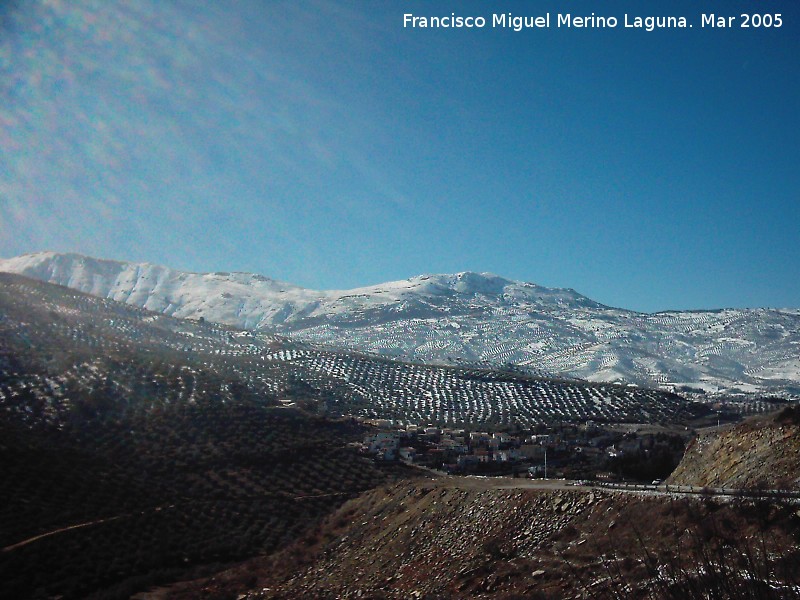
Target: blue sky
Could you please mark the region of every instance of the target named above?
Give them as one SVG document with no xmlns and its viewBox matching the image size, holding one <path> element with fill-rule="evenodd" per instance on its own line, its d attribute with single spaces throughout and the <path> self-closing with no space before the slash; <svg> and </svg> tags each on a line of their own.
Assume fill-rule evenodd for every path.
<svg viewBox="0 0 800 600">
<path fill-rule="evenodd" d="M 484 271 L 550 286 L 571 287 L 603 303 L 640 310 L 800 305 L 800 8 L 795 1 L 741 2 L 621 0 L 519 2 L 486 0 L 399 1 L 195 1 L 36 0 L 0 6 L 0 257 L 42 250 L 75 251 L 106 258 L 149 261 L 194 271 L 250 270 L 312 288 L 347 288 L 433 272 Z M 648 32 L 630 29 L 462 30 L 402 29 L 402 14 L 441 15 L 455 11 L 459 15 L 519 14 L 685 15 L 694 28 Z M 784 15 L 782 29 L 701 29 L 698 17 L 704 10 L 729 15 L 766 10 Z"/>
</svg>

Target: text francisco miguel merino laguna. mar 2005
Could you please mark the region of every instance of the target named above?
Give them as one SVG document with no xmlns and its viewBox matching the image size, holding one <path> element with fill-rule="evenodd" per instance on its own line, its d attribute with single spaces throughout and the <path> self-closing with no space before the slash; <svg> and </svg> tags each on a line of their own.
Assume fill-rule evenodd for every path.
<svg viewBox="0 0 800 600">
<path fill-rule="evenodd" d="M 586 15 L 575 15 L 571 13 L 547 13 L 531 16 L 521 16 L 510 13 L 494 13 L 488 16 L 476 15 L 460 15 L 453 13 L 431 16 L 421 16 L 410 13 L 403 13 L 403 27 L 417 29 L 482 29 L 486 28 L 507 29 L 517 32 L 528 29 L 566 28 L 573 29 L 627 28 L 651 31 L 670 28 L 690 28 L 696 25 L 702 28 L 781 28 L 784 22 L 781 13 L 743 13 L 722 15 L 715 13 L 701 13 L 692 17 L 680 16 L 647 16 L 626 14 L 619 16 L 590 14 Z"/>
</svg>

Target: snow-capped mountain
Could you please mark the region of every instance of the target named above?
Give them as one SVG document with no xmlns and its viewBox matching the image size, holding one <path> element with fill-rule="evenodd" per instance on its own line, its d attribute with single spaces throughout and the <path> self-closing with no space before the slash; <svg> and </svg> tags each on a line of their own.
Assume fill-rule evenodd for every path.
<svg viewBox="0 0 800 600">
<path fill-rule="evenodd" d="M 525 365 L 548 372 L 566 374 L 596 381 L 619 381 L 652 387 L 725 391 L 800 393 L 800 309 L 730 309 L 647 314 L 604 306 L 569 289 L 555 289 L 505 279 L 492 274 L 467 272 L 449 275 L 424 275 L 401 281 L 343 291 L 314 291 L 249 273 L 186 273 L 160 266 L 95 259 L 74 254 L 38 253 L 0 261 L 0 270 L 12 272 L 174 316 L 221 322 L 241 328 L 274 331 L 306 340 L 428 362 L 478 362 Z"/>
</svg>

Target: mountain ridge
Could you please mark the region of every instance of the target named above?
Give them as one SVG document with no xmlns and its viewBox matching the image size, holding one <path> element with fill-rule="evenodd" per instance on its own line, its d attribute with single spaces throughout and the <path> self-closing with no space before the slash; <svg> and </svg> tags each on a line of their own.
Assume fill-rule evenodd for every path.
<svg viewBox="0 0 800 600">
<path fill-rule="evenodd" d="M 247 272 L 189 273 L 151 264 L 95 259 L 81 255 L 46 252 L 0 260 L 0 270 L 9 271 L 177 317 L 211 320 L 240 328 L 278 333 L 307 341 L 425 362 L 455 364 L 463 361 L 497 366 L 509 363 L 593 381 L 618 382 L 683 391 L 800 394 L 800 309 L 723 309 L 645 313 L 605 306 L 569 288 L 550 288 L 507 279 L 491 273 L 465 273 L 426 275 L 347 290 L 312 290 Z"/>
<path fill-rule="evenodd" d="M 575 301 L 599 306 L 603 305 L 577 292 L 572 288 L 551 288 L 533 283 L 509 279 L 490 272 L 465 271 L 453 273 L 425 273 L 405 279 L 346 289 L 317 290 L 278 280 L 261 274 L 242 271 L 195 272 L 179 270 L 155 263 L 126 261 L 90 257 L 76 253 L 62 253 L 46 251 L 25 254 L 5 259 L 0 258 L 0 270 L 18 273 L 69 287 L 63 280 L 61 274 L 66 262 L 72 263 L 68 266 L 74 271 L 76 267 L 84 264 L 102 268 L 107 271 L 110 266 L 116 268 L 119 276 L 131 268 L 162 273 L 174 273 L 180 276 L 217 277 L 238 276 L 242 279 L 272 284 L 281 291 L 293 290 L 310 296 L 333 299 L 361 294 L 386 292 L 421 287 L 431 295 L 447 290 L 467 294 L 501 295 L 509 285 L 537 292 L 545 296 L 560 294 Z"/>
</svg>

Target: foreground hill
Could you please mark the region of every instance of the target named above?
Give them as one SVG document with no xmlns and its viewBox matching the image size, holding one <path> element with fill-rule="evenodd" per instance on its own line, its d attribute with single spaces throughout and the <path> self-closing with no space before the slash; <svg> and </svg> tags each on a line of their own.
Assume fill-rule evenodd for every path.
<svg viewBox="0 0 800 600">
<path fill-rule="evenodd" d="M 770 416 L 753 418 L 737 425 L 702 433 L 691 442 L 681 462 L 668 481 L 673 484 L 717 488 L 731 488 L 800 489 L 800 407 L 792 406 Z"/>
<path fill-rule="evenodd" d="M 249 588 L 248 600 L 308 598 L 462 599 L 467 598 L 626 598 L 630 599 L 699 598 L 799 598 L 800 551 L 797 546 L 800 524 L 793 506 L 718 503 L 711 500 L 613 493 L 596 490 L 554 491 L 524 489 L 514 480 L 438 479 L 407 483 L 372 491 L 348 503 L 298 543 L 270 559 L 250 562 L 215 578 L 166 589 L 160 597 L 175 600 L 236 596 Z"/>
<path fill-rule="evenodd" d="M 291 334 L 293 338 L 425 362 L 459 362 L 526 365 L 547 373 L 565 374 L 595 381 L 619 381 L 669 389 L 689 388 L 710 391 L 726 391 L 800 393 L 800 310 L 735 309 L 647 314 L 607 307 L 568 289 L 554 289 L 506 279 L 486 273 L 460 273 L 452 275 L 425 275 L 402 281 L 343 291 L 313 291 L 248 273 L 186 273 L 160 266 L 100 260 L 72 254 L 39 253 L 0 261 L 0 270 L 18 273 L 165 314 L 220 322 L 240 328 Z"/>
</svg>

